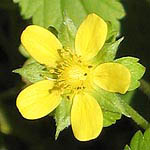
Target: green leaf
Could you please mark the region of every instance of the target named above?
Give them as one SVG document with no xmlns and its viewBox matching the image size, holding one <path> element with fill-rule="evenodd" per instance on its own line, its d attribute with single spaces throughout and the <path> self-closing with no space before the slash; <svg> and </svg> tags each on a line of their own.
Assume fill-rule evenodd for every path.
<svg viewBox="0 0 150 150">
<path fill-rule="evenodd" d="M 92 95 L 95 97 L 99 104 L 102 109 L 104 117 L 104 125 L 105 127 L 115 123 L 116 121 L 116 120 L 120 119 L 122 114 L 126 115 L 124 116 L 129 116 L 127 112 L 125 110 L 124 106 L 122 104 L 121 98 L 117 94 L 109 92 L 106 91 L 97 87 L 95 91 L 92 92 Z"/>
<path fill-rule="evenodd" d="M 45 78 L 47 71 L 45 70 L 45 66 L 39 64 L 39 63 L 33 62 L 35 63 L 31 63 L 26 65 L 22 68 L 17 69 L 12 72 L 18 73 L 24 78 L 28 80 L 29 82 L 34 83 L 39 81 L 45 79 Z"/>
<path fill-rule="evenodd" d="M 140 146 L 140 142 L 143 141 L 143 135 L 141 131 L 137 131 L 135 135 L 133 137 L 131 141 L 130 146 L 132 150 L 138 150 Z"/>
<path fill-rule="evenodd" d="M 66 16 L 64 16 L 64 21 L 60 29 L 60 31 L 58 35 L 58 38 L 64 47 L 64 48 L 68 49 L 66 48 L 71 48 L 69 49 L 73 50 L 75 46 L 74 45 L 76 32 L 77 30 L 72 20 Z"/>
<path fill-rule="evenodd" d="M 106 43 L 111 43 L 115 42 L 118 35 L 119 35 L 119 31 L 116 30 L 113 26 L 111 22 L 107 22 L 108 30 L 106 41 Z"/>
<path fill-rule="evenodd" d="M 130 146 L 133 150 L 136 150 L 140 148 L 140 142 L 143 141 L 143 135 L 141 131 L 140 131 L 136 132 L 136 133 L 133 137 L 131 141 Z"/>
<path fill-rule="evenodd" d="M 125 101 L 127 104 L 131 104 L 132 100 L 132 99 L 134 96 L 136 91 L 129 91 L 125 94 L 120 94 L 121 99 Z"/>
<path fill-rule="evenodd" d="M 111 125 L 116 123 L 116 120 L 119 120 L 121 118 L 121 114 L 116 112 L 105 111 L 103 108 L 103 119 L 104 117 L 103 122 L 103 126 L 106 127 L 110 126 Z"/>
<path fill-rule="evenodd" d="M 56 123 L 57 128 L 56 129 L 55 139 L 57 139 L 59 135 L 60 132 L 70 125 L 70 118 L 71 108 L 71 104 L 72 104 L 70 100 L 64 99 L 63 98 L 59 106 L 56 108 L 54 116 Z"/>
<path fill-rule="evenodd" d="M 125 150 L 131 150 L 129 146 L 127 144 L 124 149 Z"/>
<path fill-rule="evenodd" d="M 63 13 L 65 13 L 68 17 L 72 19 L 76 26 L 77 28 L 86 16 L 90 13 L 95 13 L 103 18 L 108 21 L 112 22 L 113 27 L 119 30 L 119 22 L 118 20 L 125 16 L 125 12 L 123 7 L 119 0 L 76 0 L 72 2 L 72 0 L 12 0 L 16 3 L 18 3 L 21 8 L 21 15 L 23 15 L 25 19 L 29 19 L 32 18 L 33 24 L 37 24 L 43 26 L 47 28 L 50 26 L 54 27 L 59 31 L 63 21 Z"/>
<path fill-rule="evenodd" d="M 27 59 L 24 64 L 23 67 L 25 66 L 33 63 L 37 63 L 37 61 L 31 57 Z"/>
<path fill-rule="evenodd" d="M 101 50 L 99 52 L 96 57 L 92 60 L 94 62 L 92 63 L 98 64 L 108 62 L 113 61 L 116 55 L 118 48 L 119 45 L 123 39 L 123 38 L 120 39 L 114 42 L 110 43 L 105 43 L 105 44 Z"/>
<path fill-rule="evenodd" d="M 144 137 L 143 142 L 141 142 L 140 148 L 142 149 L 143 148 L 145 150 L 149 150 L 150 148 L 150 128 L 146 130 L 144 134 Z"/>
<path fill-rule="evenodd" d="M 130 147 L 128 146 L 130 149 L 128 150 L 149 150 L 150 148 L 150 128 L 146 130 L 144 134 L 144 136 L 141 131 L 137 131 L 131 140 L 130 145 Z"/>
<path fill-rule="evenodd" d="M 138 64 L 139 59 L 138 58 L 130 57 L 122 57 L 124 58 L 116 59 L 115 62 L 122 64 L 128 68 L 131 74 L 131 81 L 128 91 L 134 90 L 135 89 L 139 87 L 140 86 L 140 82 L 137 80 L 141 79 L 145 72 L 145 67 L 139 63 Z"/>
<path fill-rule="evenodd" d="M 29 58 L 31 56 L 29 54 L 25 49 L 22 44 L 19 46 L 19 51 L 24 57 Z"/>
</svg>

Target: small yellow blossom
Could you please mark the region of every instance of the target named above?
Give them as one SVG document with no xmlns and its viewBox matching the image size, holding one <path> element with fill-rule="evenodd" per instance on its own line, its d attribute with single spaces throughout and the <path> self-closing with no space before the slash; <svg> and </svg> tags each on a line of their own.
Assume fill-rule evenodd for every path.
<svg viewBox="0 0 150 150">
<path fill-rule="evenodd" d="M 118 63 L 112 63 L 114 62 L 100 64 L 99 66 L 95 66 L 89 62 L 96 55 L 103 46 L 105 42 L 107 34 L 107 25 L 104 20 L 95 14 L 90 14 L 82 23 L 79 28 L 76 35 L 75 42 L 75 47 L 73 51 L 64 49 L 62 45 L 56 37 L 49 31 L 43 28 L 36 25 L 32 25 L 27 27 L 23 32 L 21 37 L 21 41 L 23 45 L 28 52 L 35 60 L 49 68 L 50 73 L 54 73 L 57 77 L 54 79 L 46 79 L 42 81 L 37 82 L 26 88 L 18 95 L 17 100 L 17 106 L 20 112 L 24 118 L 31 119 L 37 119 L 43 117 L 47 115 L 55 109 L 61 102 L 62 96 L 66 96 L 68 100 L 72 101 L 71 116 L 71 124 L 73 132 L 76 138 L 81 141 L 87 141 L 96 138 L 100 133 L 102 129 L 103 125 L 103 116 L 102 111 L 98 103 L 95 98 L 90 95 L 90 91 L 94 89 L 94 84 L 105 90 L 111 92 L 116 92 L 124 94 L 128 90 L 131 76 L 129 70 L 124 66 Z"/>
</svg>

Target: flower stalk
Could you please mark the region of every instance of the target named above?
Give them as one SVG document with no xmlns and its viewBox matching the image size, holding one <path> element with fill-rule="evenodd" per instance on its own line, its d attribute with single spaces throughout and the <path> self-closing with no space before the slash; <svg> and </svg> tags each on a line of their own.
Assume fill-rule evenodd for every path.
<svg viewBox="0 0 150 150">
<path fill-rule="evenodd" d="M 150 100 L 150 83 L 149 83 L 142 79 L 140 82 L 141 83 L 140 90 L 146 95 L 147 95 Z"/>
<path fill-rule="evenodd" d="M 138 125 L 144 129 L 146 130 L 149 126 L 149 122 L 146 120 L 136 111 L 129 105 L 123 100 L 122 101 L 122 105 L 124 106 L 125 110 L 128 114 L 137 124 Z"/>
</svg>

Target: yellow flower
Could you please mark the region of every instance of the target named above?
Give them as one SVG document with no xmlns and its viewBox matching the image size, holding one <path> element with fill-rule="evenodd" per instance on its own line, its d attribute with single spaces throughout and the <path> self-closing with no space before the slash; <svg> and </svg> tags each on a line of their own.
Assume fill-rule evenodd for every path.
<svg viewBox="0 0 150 150">
<path fill-rule="evenodd" d="M 46 65 L 49 69 L 50 73 L 54 73 L 57 77 L 54 79 L 46 79 L 42 81 L 37 82 L 26 88 L 18 95 L 17 100 L 17 106 L 20 112 L 24 118 L 31 119 L 37 119 L 43 117 L 47 115 L 55 109 L 61 102 L 62 96 L 66 96 L 68 100 L 72 101 L 71 116 L 71 124 L 73 132 L 76 138 L 81 141 L 87 141 L 96 138 L 100 133 L 102 129 L 103 125 L 103 116 L 102 111 L 98 103 L 95 98 L 90 95 L 90 91 L 94 88 L 94 84 L 105 90 L 111 92 L 125 93 L 128 90 L 130 82 L 130 73 L 128 69 L 124 66 L 120 64 L 111 62 L 109 63 L 105 63 L 95 66 L 89 62 L 97 54 L 104 44 L 107 34 L 107 25 L 102 18 L 94 14 L 90 14 L 82 23 L 79 28 L 76 35 L 75 42 L 75 50 L 65 50 L 59 41 L 52 33 L 45 29 L 36 25 L 32 25 L 27 27 L 23 32 L 21 37 L 21 41 L 23 45 L 30 55 L 36 60 L 40 63 Z"/>
</svg>

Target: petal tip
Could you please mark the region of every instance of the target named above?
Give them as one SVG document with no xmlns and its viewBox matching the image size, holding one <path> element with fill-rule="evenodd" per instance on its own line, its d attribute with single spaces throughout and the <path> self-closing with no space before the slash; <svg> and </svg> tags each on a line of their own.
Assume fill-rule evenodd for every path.
<svg viewBox="0 0 150 150">
<path fill-rule="evenodd" d="M 115 92 L 119 93 L 124 94 L 126 93 L 129 87 L 131 80 L 131 74 L 129 70 L 124 65 L 117 63 L 105 63 L 100 65 L 95 69 L 94 78 L 94 83 L 98 85 L 101 88 L 107 91 L 111 92 Z"/>
<path fill-rule="evenodd" d="M 91 14 L 89 14 L 81 24 L 77 32 L 75 40 L 75 47 L 77 55 L 82 56 L 84 59 L 89 60 L 96 56 L 99 51 L 103 46 L 105 42 L 107 35 L 107 25 L 105 21 L 99 16 L 93 13 Z"/>
<path fill-rule="evenodd" d="M 48 80 L 42 80 L 44 81 L 40 81 L 29 86 L 22 91 L 20 93 L 17 98 L 16 103 L 16 105 L 19 111 L 24 118 L 32 120 L 41 118 L 47 115 L 53 111 L 60 103 L 61 101 L 61 97 L 59 91 L 54 91 L 50 93 L 49 90 L 52 89 L 54 83 Z"/>
<path fill-rule="evenodd" d="M 58 39 L 57 40 L 56 36 L 46 29 L 40 26 L 36 25 L 30 25 L 29 27 L 28 25 L 22 33 L 21 36 L 21 42 L 23 46 L 33 58 L 37 61 L 42 64 L 44 64 L 48 66 L 54 66 L 56 65 L 56 61 L 60 60 L 60 58 L 57 50 L 60 49 L 62 49 L 62 45 Z"/>
<path fill-rule="evenodd" d="M 73 105 L 71 112 L 71 123 L 73 132 L 76 139 L 80 141 L 89 141 L 94 139 L 98 137 L 100 134 L 102 130 L 103 126 L 103 116 L 102 111 L 98 103 L 97 102 L 93 97 L 88 94 L 79 94 L 77 95 L 76 95 L 74 100 Z"/>
</svg>

